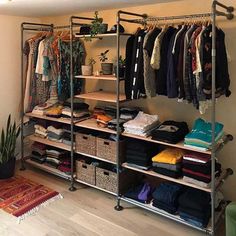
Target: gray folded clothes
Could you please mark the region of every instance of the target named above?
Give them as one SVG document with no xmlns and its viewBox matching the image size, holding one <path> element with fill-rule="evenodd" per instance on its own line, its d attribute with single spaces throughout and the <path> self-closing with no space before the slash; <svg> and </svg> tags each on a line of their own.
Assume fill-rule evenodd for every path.
<svg viewBox="0 0 236 236">
<path fill-rule="evenodd" d="M 182 166 L 181 163 L 174 164 L 162 163 L 157 162 L 153 162 L 152 165 L 154 167 L 158 167 L 166 169 L 173 171 L 177 171 L 181 170 Z"/>
<path fill-rule="evenodd" d="M 58 140 L 62 138 L 62 135 L 59 135 L 53 132 L 49 131 L 48 133 L 48 137 L 55 139 L 59 139 Z"/>
<path fill-rule="evenodd" d="M 47 137 L 48 139 L 49 140 L 55 142 L 57 142 L 62 143 L 62 139 L 56 139 L 51 137 Z"/>
<path fill-rule="evenodd" d="M 48 132 L 50 132 L 54 133 L 58 135 L 62 135 L 64 132 L 64 130 L 62 129 L 57 129 L 52 126 L 49 126 L 47 129 Z"/>
<path fill-rule="evenodd" d="M 211 186 L 211 181 L 210 183 L 206 183 L 201 181 L 199 181 L 190 177 L 184 176 L 183 177 L 183 181 L 188 182 L 186 183 L 190 183 L 196 185 L 200 187 L 206 188 L 210 188 Z"/>
<path fill-rule="evenodd" d="M 35 130 L 42 131 L 40 132 L 46 133 L 47 132 L 47 128 L 46 130 L 43 126 L 37 124 L 35 125 L 34 126 Z"/>
</svg>

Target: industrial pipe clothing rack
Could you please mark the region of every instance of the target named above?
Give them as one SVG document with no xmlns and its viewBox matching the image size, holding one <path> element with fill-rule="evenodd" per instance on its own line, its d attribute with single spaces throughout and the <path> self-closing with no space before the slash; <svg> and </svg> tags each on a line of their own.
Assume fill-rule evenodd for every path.
<svg viewBox="0 0 236 236">
<path fill-rule="evenodd" d="M 115 34 L 116 40 L 117 75 L 116 78 L 116 118 L 117 122 L 116 141 L 117 190 L 116 194 L 117 202 L 115 209 L 119 211 L 123 209 L 121 205 L 121 200 L 125 201 L 176 221 L 213 235 L 215 235 L 217 222 L 214 209 L 215 201 L 215 194 L 219 187 L 229 175 L 233 174 L 232 170 L 228 168 L 217 187 L 215 181 L 215 166 L 216 154 L 227 142 L 233 140 L 231 135 L 226 136 L 224 142 L 220 147 L 216 146 L 215 137 L 215 114 L 216 102 L 215 93 L 216 87 L 215 83 L 216 77 L 216 16 L 224 16 L 229 20 L 233 19 L 234 8 L 226 6 L 217 1 L 213 1 L 212 6 L 211 13 L 162 17 L 157 17 L 149 16 L 146 14 L 139 14 L 123 11 L 118 11 L 116 20 L 117 26 L 117 30 Z M 204 228 L 204 229 L 194 226 L 175 216 L 155 210 L 154 209 L 126 198 L 121 195 L 120 188 L 120 171 L 123 167 L 119 157 L 120 151 L 119 141 L 122 134 L 119 127 L 120 107 L 120 83 L 119 66 L 118 66 L 120 55 L 120 38 L 123 34 L 119 31 L 121 22 L 126 22 L 136 24 L 140 24 L 144 26 L 148 25 L 149 23 L 170 20 L 199 18 L 203 17 L 211 17 L 212 25 L 212 110 L 211 114 L 212 130 L 212 144 L 211 157 L 212 167 L 211 176 L 212 180 L 211 189 L 211 228 Z M 21 30 L 21 40 L 22 56 L 21 71 L 22 69 L 21 78 L 22 76 L 21 85 L 21 128 L 24 128 L 24 98 L 23 70 L 24 72 L 23 63 L 23 45 L 24 33 L 27 31 L 53 31 L 59 29 L 70 29 L 70 71 L 71 103 L 71 114 L 74 112 L 74 108 L 73 104 L 74 100 L 74 82 L 73 59 L 73 36 L 76 27 L 79 27 L 86 24 L 80 21 L 90 22 L 94 20 L 94 18 L 74 16 L 71 15 L 69 25 L 55 27 L 53 24 L 22 23 Z M 74 170 L 74 130 L 75 124 L 73 116 L 72 114 L 70 119 L 71 135 L 71 144 L 70 148 L 71 158 L 71 163 L 70 190 L 75 191 L 74 183 L 75 185 Z M 24 159 L 24 135 L 21 131 L 21 170 L 25 170 Z M 227 11 L 226 12 L 218 11 L 217 6 Z M 99 35 L 98 38 L 103 37 Z"/>
</svg>

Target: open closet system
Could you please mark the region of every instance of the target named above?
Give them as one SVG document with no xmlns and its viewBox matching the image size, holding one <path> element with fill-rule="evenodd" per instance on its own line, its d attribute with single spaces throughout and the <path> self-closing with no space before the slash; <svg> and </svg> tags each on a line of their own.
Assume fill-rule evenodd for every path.
<svg viewBox="0 0 236 236">
<path fill-rule="evenodd" d="M 25 136 L 23 132 L 21 134 L 21 170 L 25 170 L 25 163 L 27 163 L 58 176 L 70 180 L 70 191 L 76 190 L 74 186 L 75 182 L 81 183 L 115 195 L 117 198 L 117 204 L 115 208 L 118 211 L 123 209 L 121 205 L 122 200 L 163 216 L 215 236 L 216 227 L 223 210 L 218 214 L 215 213 L 215 196 L 217 191 L 227 178 L 234 173 L 231 169 L 227 169 L 222 175 L 219 180 L 215 181 L 215 165 L 216 155 L 224 146 L 228 142 L 234 138 L 230 135 L 226 136 L 223 143 L 219 146 L 215 143 L 215 126 L 216 122 L 215 118 L 216 96 L 215 98 L 216 84 L 216 16 L 222 16 L 230 20 L 234 17 L 233 13 L 234 9 L 226 6 L 217 1 L 213 1 L 211 13 L 178 16 L 158 17 L 151 17 L 145 14 L 139 14 L 122 11 L 118 11 L 117 16 L 117 29 L 116 33 L 96 35 L 95 38 L 99 38 L 108 37 L 112 39 L 116 39 L 117 59 L 117 76 L 97 76 L 99 77 L 89 76 L 75 75 L 73 69 L 73 38 L 76 37 L 82 39 L 87 36 L 81 35 L 74 36 L 75 29 L 84 25 L 91 22 L 94 18 L 72 16 L 70 19 L 70 24 L 65 26 L 55 26 L 50 24 L 22 23 L 21 32 L 22 58 L 21 69 L 22 67 L 21 100 L 21 128 L 24 129 L 24 117 L 26 116 L 30 118 L 51 121 L 70 125 L 71 137 L 71 146 L 32 136 L 30 138 L 31 140 L 61 149 L 70 151 L 71 163 L 71 175 L 66 175 L 59 171 L 46 166 L 34 163 L 30 160 L 25 158 L 24 143 Z M 125 98 L 120 91 L 120 83 L 122 83 L 119 74 L 119 68 L 118 64 L 120 56 L 121 37 L 131 36 L 130 35 L 119 31 L 121 21 L 146 26 L 154 22 L 160 22 L 164 20 L 174 20 L 197 19 L 206 17 L 211 17 L 212 25 L 212 105 L 211 119 L 212 125 L 212 149 L 209 151 L 197 151 L 183 145 L 183 143 L 171 144 L 150 139 L 127 134 L 120 132 L 119 124 L 120 110 L 121 102 L 125 102 Z M 82 99 L 89 99 L 98 101 L 111 102 L 116 105 L 116 111 L 117 127 L 115 131 L 105 128 L 98 127 L 95 120 L 91 119 L 84 120 L 80 122 L 75 122 L 72 114 L 70 121 L 47 117 L 24 112 L 24 81 L 23 83 L 24 70 L 23 40 L 25 36 L 25 32 L 39 32 L 46 31 L 51 32 L 64 29 L 70 30 L 70 86 L 71 108 L 71 115 L 74 111 L 74 96 L 78 97 Z M 121 185 L 125 182 L 120 173 L 122 169 L 131 170 L 135 172 L 178 183 L 184 185 L 203 190 L 211 194 L 211 219 L 208 227 L 204 228 L 195 226 L 182 219 L 178 216 L 169 214 L 163 211 L 154 208 L 146 204 L 141 203 L 123 196 L 121 192 Z M 141 170 L 136 168 L 127 166 L 120 157 L 121 148 L 119 142 L 121 137 L 127 137 L 163 145 L 167 147 L 170 146 L 211 155 L 211 177 L 212 181 L 211 188 L 205 188 L 184 182 L 180 179 L 175 179 L 150 171 Z M 106 162 L 116 166 L 117 174 L 115 178 L 117 182 L 116 184 L 116 191 L 111 191 L 87 182 L 77 179 L 74 173 L 74 157 L 75 153 L 84 155 L 93 159 Z M 74 138 L 75 128 L 83 128 L 105 133 L 116 134 L 116 161 L 114 161 L 77 151 L 74 146 L 75 136 Z M 102 91 L 92 93 L 76 95 L 73 90 L 75 79 L 84 79 L 82 80 L 93 79 L 109 80 L 116 83 L 116 93 L 113 94 Z M 226 11 L 227 13 L 217 10 L 217 6 Z"/>
</svg>

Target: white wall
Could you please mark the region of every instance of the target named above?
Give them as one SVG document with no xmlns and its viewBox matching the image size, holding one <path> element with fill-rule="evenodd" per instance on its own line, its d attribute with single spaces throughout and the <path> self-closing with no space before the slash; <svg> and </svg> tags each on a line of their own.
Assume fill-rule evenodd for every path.
<svg viewBox="0 0 236 236">
<path fill-rule="evenodd" d="M 36 18 L 31 18 L 12 16 L 0 15 L 0 27 L 1 31 L 0 42 L 0 128 L 4 126 L 9 113 L 13 115 L 17 121 L 19 117 L 20 96 L 21 68 L 21 22 L 40 22 L 40 19 Z"/>
</svg>

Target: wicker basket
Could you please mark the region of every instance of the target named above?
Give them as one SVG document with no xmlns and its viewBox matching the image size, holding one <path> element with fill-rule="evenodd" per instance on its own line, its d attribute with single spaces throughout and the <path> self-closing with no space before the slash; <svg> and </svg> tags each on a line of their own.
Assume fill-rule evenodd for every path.
<svg viewBox="0 0 236 236">
<path fill-rule="evenodd" d="M 95 170 L 95 166 L 91 165 L 92 164 L 87 164 L 83 162 L 79 161 L 76 161 L 76 175 L 77 179 L 92 185 L 96 185 Z"/>
<path fill-rule="evenodd" d="M 116 193 L 117 191 L 117 174 L 111 171 L 103 169 L 99 167 L 96 167 L 96 186 L 109 191 L 112 192 Z"/>
<path fill-rule="evenodd" d="M 97 138 L 97 150 L 96 154 L 98 158 L 99 157 L 116 163 L 116 142 L 111 140 L 105 139 L 98 137 Z M 120 153 L 120 159 L 121 161 L 123 156 L 124 158 L 124 141 L 120 141 L 119 143 Z"/>
<path fill-rule="evenodd" d="M 96 138 L 95 136 L 79 133 L 77 133 L 76 136 L 76 145 L 75 150 L 76 148 L 76 152 L 78 152 L 95 156 L 96 154 Z"/>
</svg>

